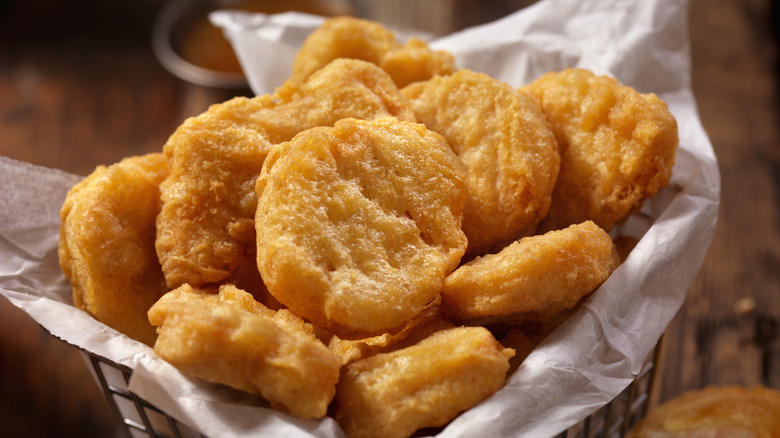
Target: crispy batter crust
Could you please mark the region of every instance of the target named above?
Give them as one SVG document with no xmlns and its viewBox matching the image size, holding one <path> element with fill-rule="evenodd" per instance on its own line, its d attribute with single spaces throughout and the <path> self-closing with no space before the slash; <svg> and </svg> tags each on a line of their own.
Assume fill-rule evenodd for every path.
<svg viewBox="0 0 780 438">
<path fill-rule="evenodd" d="M 659 406 L 652 411 L 629 433 L 628 438 L 741 437 L 769 438 L 780 436 L 780 394 L 777 390 L 760 386 L 749 388 L 734 386 L 716 387 L 712 386 L 699 390 L 689 391 Z"/>
<path fill-rule="evenodd" d="M 560 160 L 554 135 L 539 107 L 534 99 L 487 75 L 463 69 L 448 77 L 437 77 L 426 82 L 414 84 L 401 90 L 410 101 L 417 118 L 429 128 L 442 134 L 469 169 L 469 197 L 464 211 L 463 228 L 469 241 L 468 256 L 474 256 L 497 251 L 518 238 L 533 234 L 539 222 L 547 213 L 558 173 Z"/>
<path fill-rule="evenodd" d="M 664 102 L 654 94 L 641 94 L 632 88 L 620 84 L 613 78 L 596 75 L 584 69 L 567 69 L 562 71 L 547 73 L 522 89 L 536 96 L 544 112 L 551 122 L 561 151 L 561 166 L 550 209 L 541 227 L 542 231 L 561 228 L 587 220 L 592 220 L 607 231 L 640 208 L 644 201 L 669 183 L 678 145 L 677 123 Z"/>
<path fill-rule="evenodd" d="M 314 126 L 329 126 L 346 117 L 369 119 L 382 116 L 393 116 L 406 120 L 415 120 L 405 100 L 386 73 L 373 64 L 355 60 L 337 60 L 304 82 L 290 80 L 273 95 L 250 98 L 239 97 L 211 107 L 204 114 L 186 120 L 167 141 L 164 151 L 172 163 L 171 175 L 161 185 L 163 206 L 157 222 L 158 231 L 156 245 L 168 286 L 174 288 L 186 282 L 197 286 L 223 281 L 238 272 L 254 269 L 255 251 L 255 234 L 253 222 L 257 201 L 254 186 L 265 158 L 274 145 L 291 139 L 295 134 Z"/>
<path fill-rule="evenodd" d="M 259 270 L 272 294 L 291 309 L 320 326 L 335 332 L 377 332 L 399 327 L 418 313 L 440 293 L 442 279 L 458 265 L 467 242 L 460 228 L 462 210 L 466 195 L 466 169 L 440 135 L 426 129 L 423 125 L 387 117 L 369 122 L 352 119 L 341 120 L 332 128 L 317 128 L 306 131 L 274 149 L 268 157 L 257 183 L 258 201 L 256 221 Z"/>
<path fill-rule="evenodd" d="M 403 44 L 397 41 L 393 32 L 376 22 L 352 17 L 335 17 L 327 20 L 317 29 L 310 34 L 297 54 L 293 64 L 293 77 L 303 81 L 318 70 L 338 58 L 360 59 L 377 65 L 388 72 L 398 87 L 403 87 L 411 83 L 429 79 L 437 75 L 446 75 L 453 72 L 455 63 L 453 55 L 446 51 L 432 51 L 425 42 L 418 38 L 411 38 Z"/>
<path fill-rule="evenodd" d="M 514 355 L 514 350 L 502 347 L 487 329 L 480 327 L 459 327 L 438 331 L 415 345 L 389 353 L 374 356 L 348 364 L 343 367 L 335 401 L 335 418 L 351 438 L 378 437 L 391 438 L 408 436 L 420 428 L 442 426 L 463 411 L 470 408 L 502 387 L 509 367 L 509 358 Z"/>
<path fill-rule="evenodd" d="M 593 222 L 588 221 L 571 227 L 521 239 L 497 253 L 478 258 L 460 267 L 446 278 L 442 292 L 442 305 L 446 314 L 457 320 L 475 323 L 515 322 L 526 320 L 544 320 L 573 307 L 581 298 L 594 290 L 606 280 L 619 263 L 619 258 L 610 236 Z"/>
<path fill-rule="evenodd" d="M 194 290 L 188 285 L 184 285 L 165 296 L 149 310 L 149 320 L 159 328 L 159 336 L 153 350 L 161 357 L 187 374 L 215 383 L 223 384 L 248 392 L 262 395 L 272 406 L 304 419 L 323 417 L 334 395 L 341 361 L 322 344 L 301 319 L 286 311 L 275 312 L 254 301 L 250 294 L 230 286 L 222 286 L 217 295 L 208 290 Z"/>
<path fill-rule="evenodd" d="M 58 251 L 61 268 L 73 287 L 74 304 L 104 323 L 136 340 L 152 345 L 156 337 L 156 332 L 146 319 L 146 312 L 157 299 L 167 291 L 159 262 L 154 249 L 155 231 L 155 220 L 160 208 L 159 184 L 168 174 L 168 163 L 162 154 L 157 153 L 125 159 L 108 167 L 101 166 L 70 190 L 60 212 L 61 225 Z"/>
</svg>

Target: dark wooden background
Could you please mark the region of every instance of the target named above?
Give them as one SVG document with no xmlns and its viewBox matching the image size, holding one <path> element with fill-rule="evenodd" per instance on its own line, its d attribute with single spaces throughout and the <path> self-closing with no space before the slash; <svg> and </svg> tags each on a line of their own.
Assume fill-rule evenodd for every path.
<svg viewBox="0 0 780 438">
<path fill-rule="evenodd" d="M 780 191 L 780 145 L 776 15 L 772 0 L 692 0 L 690 14 L 694 89 L 702 120 L 717 154 L 722 175 L 722 199 L 718 227 L 711 249 L 684 305 L 665 335 L 659 383 L 654 392 L 654 401 L 663 401 L 686 390 L 713 384 L 762 384 L 780 389 Z M 185 83 L 164 70 L 152 54 L 149 32 L 162 0 L 31 0 L 25 1 L 0 1 L 0 155 L 85 175 L 99 164 L 110 164 L 127 156 L 157 151 L 182 120 L 234 95 L 250 92 L 211 89 Z M 4 299 L 0 299 L 0 435 L 33 437 L 64 436 L 111 436 L 122 432 L 77 351 L 46 335 L 34 322 Z"/>
</svg>

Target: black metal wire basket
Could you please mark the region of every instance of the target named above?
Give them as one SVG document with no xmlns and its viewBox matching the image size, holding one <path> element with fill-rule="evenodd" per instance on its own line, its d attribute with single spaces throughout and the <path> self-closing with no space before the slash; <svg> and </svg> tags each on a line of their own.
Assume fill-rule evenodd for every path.
<svg viewBox="0 0 780 438">
<path fill-rule="evenodd" d="M 89 352 L 85 351 L 85 356 L 89 365 L 111 408 L 124 425 L 130 437 L 170 437 L 177 438 L 204 437 L 201 433 L 180 422 L 130 391 L 128 385 L 133 371 L 129 368 Z M 557 438 L 618 438 L 626 436 L 629 430 L 647 413 L 654 384 L 660 348 L 658 345 L 634 381 L 621 393 L 610 402 L 597 410 L 578 424 L 559 434 Z"/>
</svg>

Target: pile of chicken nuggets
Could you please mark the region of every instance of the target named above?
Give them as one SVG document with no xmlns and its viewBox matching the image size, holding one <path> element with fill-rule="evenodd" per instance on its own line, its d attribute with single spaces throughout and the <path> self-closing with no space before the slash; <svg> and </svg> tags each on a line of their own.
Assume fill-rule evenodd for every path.
<svg viewBox="0 0 780 438">
<path fill-rule="evenodd" d="M 306 420 L 331 415 L 350 437 L 406 437 L 421 428 L 440 427 L 501 388 L 507 376 L 543 336 L 611 275 L 621 262 L 611 231 L 669 182 L 678 142 L 676 121 L 662 100 L 582 69 L 551 72 L 518 89 L 485 74 L 456 67 L 453 55 L 413 38 L 403 44 L 384 26 L 361 18 L 330 18 L 309 36 L 294 62 L 292 76 L 271 95 L 233 98 L 185 121 L 170 137 L 160 153 L 131 157 L 109 166 L 101 166 L 71 190 L 61 210 L 60 264 L 72 285 L 75 305 L 127 336 L 154 347 L 154 352 L 187 375 L 263 396 L 273 407 Z"/>
</svg>

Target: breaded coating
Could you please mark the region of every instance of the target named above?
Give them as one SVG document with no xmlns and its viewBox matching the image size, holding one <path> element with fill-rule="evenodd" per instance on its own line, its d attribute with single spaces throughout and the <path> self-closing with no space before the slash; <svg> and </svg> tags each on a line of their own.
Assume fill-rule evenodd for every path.
<svg viewBox="0 0 780 438">
<path fill-rule="evenodd" d="M 663 100 L 578 68 L 552 72 L 519 89 L 481 72 L 456 68 L 454 55 L 413 37 L 399 41 L 393 31 L 377 22 L 351 17 L 333 17 L 310 34 L 294 59 L 292 75 L 271 94 L 230 99 L 182 122 L 158 153 L 134 157 L 97 169 L 69 192 L 60 212 L 60 266 L 73 287 L 73 303 L 107 325 L 154 348 L 155 355 L 180 371 L 182 376 L 298 418 L 298 422 L 327 418 L 326 427 L 339 425 L 349 438 L 421 436 L 445 425 L 502 389 L 509 374 L 533 365 L 525 360 L 552 331 L 566 321 L 630 254 L 637 240 L 611 228 L 639 209 L 644 201 L 669 183 L 678 143 L 677 124 Z M 701 425 L 706 413 L 715 412 L 719 421 L 706 423 L 705 431 L 745 432 L 709 393 L 685 399 L 694 410 L 670 409 L 642 425 L 660 436 L 681 436 Z M 717 394 L 764 428 L 779 402 L 775 394 L 734 390 Z"/>
<path fill-rule="evenodd" d="M 402 88 L 413 83 L 430 79 L 436 76 L 445 76 L 455 72 L 455 60 L 453 55 L 449 52 L 442 50 L 435 51 L 430 49 L 426 42 L 418 38 L 412 37 L 402 45 L 397 45 L 385 54 L 379 62 L 379 66 L 389 74 L 398 87 Z"/>
<path fill-rule="evenodd" d="M 379 23 L 368 20 L 344 16 L 326 19 L 320 27 L 316 29 L 307 37 L 302 46 L 298 51 L 292 67 L 293 77 L 304 80 L 316 71 L 336 59 L 345 58 L 363 60 L 378 65 L 383 55 L 389 51 L 397 44 L 394 33 Z"/>
<path fill-rule="evenodd" d="M 699 390 L 692 390 L 662 404 L 653 410 L 630 431 L 627 438 L 637 438 L 732 437 L 771 438 L 780 436 L 780 391 L 762 386 L 747 387 L 733 386 L 712 386 Z"/>
<path fill-rule="evenodd" d="M 150 322 L 159 328 L 159 336 L 154 346 L 155 353 L 186 374 L 248 392 L 262 395 L 272 406 L 304 419 L 324 417 L 335 392 L 341 361 L 311 333 L 302 320 L 289 312 L 275 312 L 254 301 L 250 294 L 230 286 L 221 286 L 217 295 L 208 290 L 196 290 L 186 284 L 161 298 L 148 312 Z"/>
<path fill-rule="evenodd" d="M 332 61 L 340 58 L 359 59 L 378 65 L 389 73 L 398 87 L 403 87 L 413 82 L 426 80 L 438 75 L 447 75 L 455 70 L 454 56 L 449 51 L 432 51 L 424 40 L 414 37 L 402 44 L 397 41 L 394 33 L 377 22 L 351 17 L 328 18 L 321 26 L 310 34 L 298 52 L 293 64 L 293 77 L 303 81 L 312 74 Z"/>
<path fill-rule="evenodd" d="M 422 311 L 399 330 L 385 333 L 367 338 L 349 339 L 342 338 L 336 335 L 332 335 L 328 342 L 329 349 L 342 358 L 342 362 L 346 364 L 382 352 L 386 352 L 413 344 L 440 329 L 452 327 L 454 325 L 442 316 L 440 307 L 441 297 L 437 296 L 435 300 L 427 306 Z"/>
<path fill-rule="evenodd" d="M 371 334 L 399 327 L 415 316 L 439 294 L 443 278 L 457 266 L 467 244 L 461 229 L 461 216 L 467 193 L 466 169 L 441 136 L 419 124 L 386 117 L 372 121 L 343 119 L 330 128 L 312 128 L 273 149 L 267 158 L 257 183 L 258 203 L 256 220 L 258 268 L 271 294 L 297 314 L 336 334 L 360 332 Z"/>
<path fill-rule="evenodd" d="M 655 194 L 669 183 L 678 145 L 677 123 L 664 101 L 654 94 L 642 94 L 610 77 L 598 76 L 585 69 L 567 69 L 562 71 L 547 73 L 522 89 L 536 96 L 544 112 L 551 122 L 561 151 L 561 168 L 550 209 L 539 230 L 544 231 L 561 228 L 588 220 L 592 220 L 607 231 L 640 208 L 645 199 Z"/>
<path fill-rule="evenodd" d="M 178 288 L 170 291 L 161 297 L 156 304 L 168 302 L 186 302 L 196 300 L 203 301 L 207 303 L 224 303 L 234 305 L 248 312 L 253 313 L 272 320 L 283 328 L 294 331 L 305 332 L 315 336 L 315 328 L 310 324 L 306 322 L 286 309 L 273 310 L 258 300 L 250 293 L 231 284 L 194 289 L 191 285 L 185 284 Z"/>
<path fill-rule="evenodd" d="M 500 252 L 475 259 L 461 266 L 446 278 L 442 292 L 442 304 L 445 314 L 459 321 L 480 324 L 503 322 L 518 322 L 526 320 L 547 320 L 566 310 L 574 307 L 582 297 L 592 292 L 605 281 L 619 264 L 619 258 L 610 236 L 593 222 L 587 222 L 539 235 L 526 237 L 508 246 Z"/>
<path fill-rule="evenodd" d="M 422 428 L 442 426 L 464 411 L 472 407 L 495 392 L 503 386 L 513 350 L 502 347 L 488 330 L 482 327 L 458 327 L 439 331 L 412 346 L 389 353 L 381 354 L 348 364 L 343 367 L 334 405 L 335 418 L 350 438 L 382 437 L 386 438 L 405 437 Z"/>
<path fill-rule="evenodd" d="M 157 220 L 156 248 L 169 287 L 174 288 L 184 283 L 199 286 L 220 281 L 251 265 L 254 255 L 254 225 L 252 220 L 256 206 L 256 198 L 251 189 L 272 143 L 260 132 L 250 127 L 249 115 L 268 107 L 270 103 L 264 99 L 235 98 L 222 104 L 212 106 L 206 113 L 188 120 L 176 130 L 165 146 L 172 165 L 171 175 L 161 185 L 163 205 Z"/>
<path fill-rule="evenodd" d="M 439 77 L 404 88 L 402 92 L 409 99 L 417 118 L 429 128 L 442 134 L 469 169 L 469 196 L 464 212 L 463 229 L 469 241 L 467 255 L 474 256 L 497 251 L 518 238 L 533 234 L 538 224 L 547 213 L 559 170 L 560 159 L 555 138 L 536 100 L 506 84 L 485 74 L 464 69 L 446 77 Z"/>
<path fill-rule="evenodd" d="M 160 209 L 159 183 L 168 175 L 168 164 L 163 154 L 154 153 L 146 155 L 127 158 L 108 167 L 101 166 L 70 190 L 60 212 L 61 223 L 58 252 L 61 269 L 72 285 L 74 304 L 107 325 L 132 338 L 151 346 L 156 338 L 156 332 L 146 319 L 146 311 L 168 290 L 155 251 L 155 219 Z"/>
<path fill-rule="evenodd" d="M 255 182 L 266 156 L 274 145 L 291 139 L 297 133 L 314 126 L 330 126 L 338 120 L 348 117 L 367 119 L 383 116 L 393 116 L 406 120 L 415 120 L 406 102 L 387 74 L 375 65 L 358 60 L 337 60 L 304 82 L 289 80 L 275 94 L 251 98 L 238 97 L 221 104 L 213 105 L 203 114 L 186 120 L 169 139 L 163 150 L 172 163 L 171 175 L 161 185 L 163 204 L 157 223 L 158 230 L 156 248 L 169 287 L 174 288 L 184 283 L 199 286 L 222 281 L 240 273 L 255 269 L 255 242 L 254 217 L 256 206 Z"/>
</svg>

